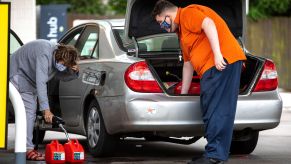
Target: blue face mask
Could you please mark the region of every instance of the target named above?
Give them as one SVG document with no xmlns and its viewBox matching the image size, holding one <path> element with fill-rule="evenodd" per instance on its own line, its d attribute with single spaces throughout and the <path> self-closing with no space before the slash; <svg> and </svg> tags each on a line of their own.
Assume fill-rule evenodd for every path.
<svg viewBox="0 0 291 164">
<path fill-rule="evenodd" d="M 164 20 L 161 24 L 160 27 L 167 30 L 167 29 L 171 29 L 171 24 L 169 24 L 166 20 L 166 18 L 169 16 L 166 16 Z"/>
<path fill-rule="evenodd" d="M 57 70 L 61 72 L 65 70 L 66 70 L 67 67 L 62 64 L 61 64 L 57 62 L 56 61 L 56 65 L 55 66 Z"/>
</svg>

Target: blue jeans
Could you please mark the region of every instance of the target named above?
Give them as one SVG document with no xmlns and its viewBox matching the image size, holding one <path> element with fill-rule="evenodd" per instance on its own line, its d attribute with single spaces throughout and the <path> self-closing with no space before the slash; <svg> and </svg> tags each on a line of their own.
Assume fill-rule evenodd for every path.
<svg viewBox="0 0 291 164">
<path fill-rule="evenodd" d="M 205 137 L 208 143 L 205 147 L 205 156 L 208 158 L 213 158 L 225 161 L 228 159 L 230 146 L 232 140 L 233 128 L 236 110 L 237 102 L 239 91 L 242 62 L 243 61 L 238 61 L 232 64 L 228 64 L 224 70 L 220 71 L 213 67 L 205 72 L 202 77 L 201 82 L 201 102 L 202 115 L 205 126 Z"/>
</svg>

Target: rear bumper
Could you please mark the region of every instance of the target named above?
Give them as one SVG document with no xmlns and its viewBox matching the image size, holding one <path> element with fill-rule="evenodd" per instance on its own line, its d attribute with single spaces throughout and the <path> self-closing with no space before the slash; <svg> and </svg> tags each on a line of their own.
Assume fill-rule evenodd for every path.
<svg viewBox="0 0 291 164">
<path fill-rule="evenodd" d="M 114 122 L 118 121 L 118 124 L 112 124 L 112 117 L 105 117 L 109 114 L 103 114 L 107 130 L 110 134 L 123 133 L 146 133 L 148 132 L 165 136 L 188 136 L 203 135 L 203 122 L 201 118 L 200 105 L 200 101 L 199 96 L 187 97 L 177 96 L 179 97 L 170 97 L 164 94 L 156 94 L 136 93 L 129 90 L 127 97 L 120 98 L 123 102 L 121 107 L 115 115 L 116 116 Z M 282 101 L 277 91 L 272 91 L 270 92 L 254 93 L 250 95 L 239 97 L 235 122 L 235 130 L 242 130 L 248 128 L 255 130 L 261 130 L 274 128 L 279 124 L 282 111 Z"/>
</svg>

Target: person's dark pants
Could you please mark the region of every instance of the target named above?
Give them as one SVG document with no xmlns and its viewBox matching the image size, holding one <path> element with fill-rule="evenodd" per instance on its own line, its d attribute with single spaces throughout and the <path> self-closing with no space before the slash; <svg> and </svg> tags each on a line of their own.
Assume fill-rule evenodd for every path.
<svg viewBox="0 0 291 164">
<path fill-rule="evenodd" d="M 205 126 L 205 136 L 208 142 L 205 148 L 205 156 L 208 158 L 213 158 L 224 161 L 228 160 L 230 146 L 232 140 L 233 128 L 239 91 L 240 79 L 241 73 L 242 61 L 239 61 L 232 64 L 228 64 L 224 70 L 220 71 L 213 67 L 205 72 L 202 77 L 201 82 L 201 106 L 203 119 Z"/>
</svg>

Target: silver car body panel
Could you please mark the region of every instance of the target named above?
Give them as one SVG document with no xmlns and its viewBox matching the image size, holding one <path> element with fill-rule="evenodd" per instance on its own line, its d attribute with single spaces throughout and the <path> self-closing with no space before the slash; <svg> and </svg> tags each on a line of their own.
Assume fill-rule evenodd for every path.
<svg viewBox="0 0 291 164">
<path fill-rule="evenodd" d="M 125 104 L 118 105 L 121 110 L 119 114 L 113 113 L 109 115 L 108 119 L 104 116 L 105 120 L 114 120 L 119 123 L 113 126 L 111 121 L 107 122 L 106 125 L 109 134 L 139 132 L 150 132 L 165 136 L 174 136 L 178 137 L 185 136 L 195 136 L 203 134 L 203 123 L 201 117 L 200 104 L 200 100 L 199 96 L 169 96 L 165 94 L 139 93 L 134 92 L 128 89 L 125 84 L 126 95 L 125 97 L 121 96 L 118 99 Z M 282 105 L 282 101 L 276 89 L 275 91 L 259 93 L 255 93 L 245 96 L 239 96 L 236 115 L 234 130 L 243 130 L 247 128 L 258 130 L 270 129 L 276 127 L 280 121 Z M 112 101 L 113 99 L 107 99 L 107 101 Z M 113 115 L 115 118 L 111 119 Z"/>
</svg>

